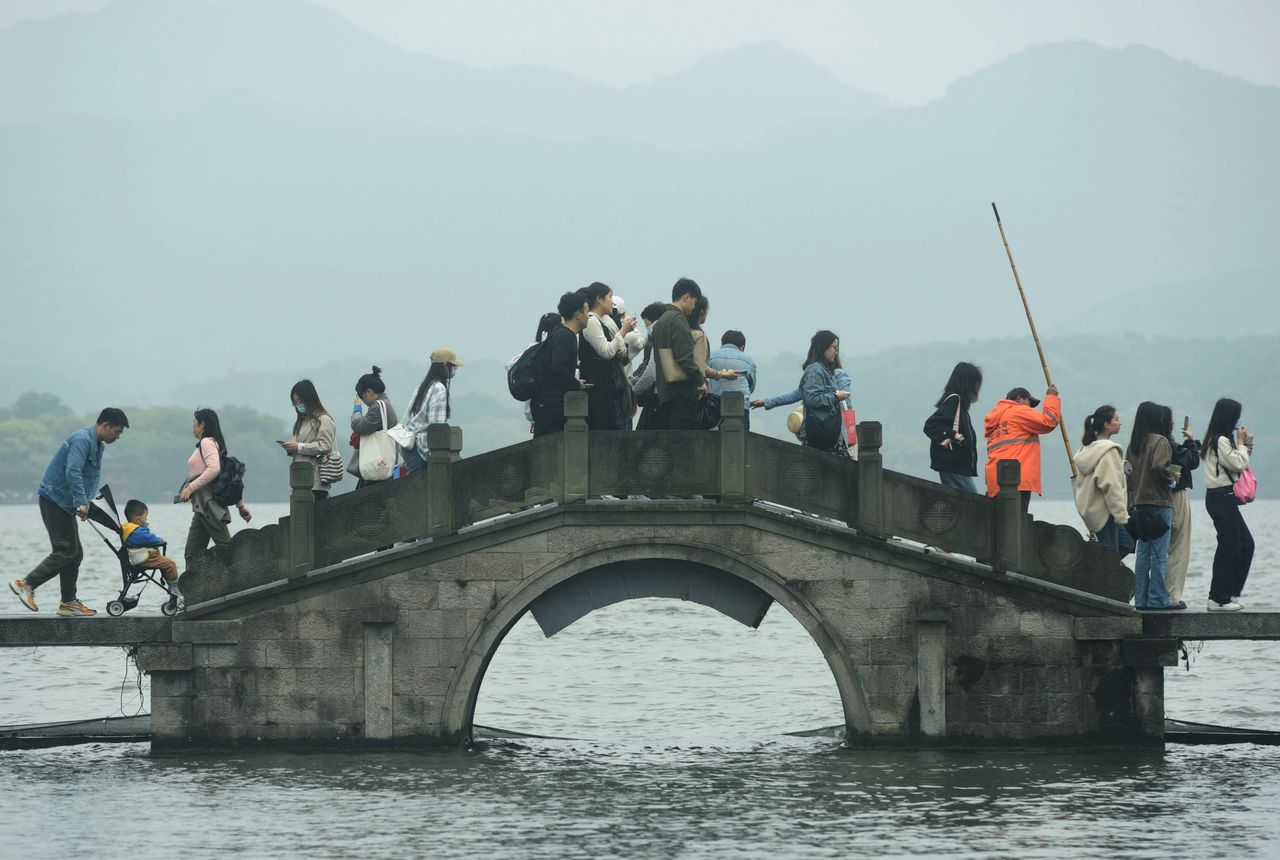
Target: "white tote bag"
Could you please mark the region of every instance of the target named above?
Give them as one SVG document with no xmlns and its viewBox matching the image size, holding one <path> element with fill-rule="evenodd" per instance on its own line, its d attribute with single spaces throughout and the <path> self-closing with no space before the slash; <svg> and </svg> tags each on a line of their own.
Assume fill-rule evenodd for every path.
<svg viewBox="0 0 1280 860">
<path fill-rule="evenodd" d="M 368 481 L 383 481 L 391 478 L 399 461 L 399 447 L 395 441 L 388 433 L 386 428 L 361 437 L 360 442 L 358 465 L 361 479 Z M 380 401 L 378 404 L 382 411 L 382 426 L 385 428 L 388 420 L 385 404 Z"/>
</svg>

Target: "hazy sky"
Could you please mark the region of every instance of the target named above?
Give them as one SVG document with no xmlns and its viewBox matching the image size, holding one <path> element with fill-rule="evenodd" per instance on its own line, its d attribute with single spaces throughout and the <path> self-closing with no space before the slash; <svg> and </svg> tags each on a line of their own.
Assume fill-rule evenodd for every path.
<svg viewBox="0 0 1280 860">
<path fill-rule="evenodd" d="M 1141 43 L 1205 67 L 1267 85 L 1280 86 L 1280 67 L 1273 37 L 1280 29 L 1280 3 L 1273 0 L 1075 0 L 1066 3 L 1031 0 L 787 0 L 438 0 L 316 0 L 368 30 L 403 47 L 474 66 L 493 68 L 523 64 L 546 66 L 615 85 L 638 82 L 688 66 L 702 56 L 761 41 L 774 41 L 805 53 L 849 83 L 910 104 L 939 97 L 951 81 L 1036 43 L 1080 39 L 1114 47 Z M 108 0 L 0 0 L 0 28 L 31 18 L 105 6 Z"/>
</svg>

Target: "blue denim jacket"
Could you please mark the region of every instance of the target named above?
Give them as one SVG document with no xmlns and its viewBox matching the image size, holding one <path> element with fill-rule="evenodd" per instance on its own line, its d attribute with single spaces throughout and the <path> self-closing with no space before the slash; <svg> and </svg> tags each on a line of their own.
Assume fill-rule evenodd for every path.
<svg viewBox="0 0 1280 860">
<path fill-rule="evenodd" d="M 769 410 L 784 405 L 800 402 L 802 398 L 802 390 L 798 387 L 791 391 L 763 399 L 764 409 Z M 852 380 L 843 368 L 837 368 L 834 373 L 835 385 L 837 389 L 852 392 Z"/>
<path fill-rule="evenodd" d="M 74 431 L 62 444 L 46 469 L 37 494 L 72 514 L 78 507 L 89 502 L 97 494 L 101 471 L 101 465 L 105 444 L 97 439 L 95 426 Z"/>
<path fill-rule="evenodd" d="M 710 394 L 720 395 L 727 391 L 742 391 L 745 400 L 749 400 L 756 384 L 757 370 L 754 360 L 734 344 L 724 344 L 710 354 L 708 365 L 715 370 L 735 370 L 739 375 L 736 380 L 724 381 L 712 378 L 708 382 Z"/>
</svg>

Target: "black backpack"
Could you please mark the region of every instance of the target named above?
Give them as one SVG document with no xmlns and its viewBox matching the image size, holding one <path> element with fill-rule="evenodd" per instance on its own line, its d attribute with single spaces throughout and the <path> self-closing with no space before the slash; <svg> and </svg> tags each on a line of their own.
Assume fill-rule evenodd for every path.
<svg viewBox="0 0 1280 860">
<path fill-rule="evenodd" d="M 542 368 L 540 359 L 541 347 L 550 339 L 547 338 L 528 347 L 511 366 L 507 372 L 507 377 L 509 392 L 514 399 L 522 402 L 532 400 L 542 383 Z"/>
<path fill-rule="evenodd" d="M 233 507 L 242 500 L 244 489 L 243 479 L 246 471 L 244 463 L 222 451 L 220 455 L 221 470 L 211 485 L 211 496 L 214 501 L 228 508 Z"/>
</svg>

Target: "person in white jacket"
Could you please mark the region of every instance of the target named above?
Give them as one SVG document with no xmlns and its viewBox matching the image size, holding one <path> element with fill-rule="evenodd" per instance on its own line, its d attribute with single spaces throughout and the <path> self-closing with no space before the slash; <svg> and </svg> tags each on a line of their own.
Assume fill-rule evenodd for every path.
<svg viewBox="0 0 1280 860">
<path fill-rule="evenodd" d="M 1074 495 L 1077 509 L 1091 535 L 1096 536 L 1099 542 L 1115 549 L 1123 556 L 1132 551 L 1133 543 L 1124 527 L 1128 520 L 1128 498 L 1123 446 L 1111 439 L 1121 430 L 1121 420 L 1114 406 L 1102 405 L 1085 419 L 1083 445 L 1075 454 L 1077 476 L 1074 481 Z"/>
<path fill-rule="evenodd" d="M 1216 402 L 1203 442 L 1202 455 L 1206 491 L 1205 496 L 1206 508 L 1213 521 L 1217 537 L 1217 545 L 1212 567 L 1212 577 L 1207 606 L 1207 611 L 1236 611 L 1244 607 L 1239 598 L 1249 574 L 1255 546 L 1251 533 L 1241 514 L 1239 501 L 1235 497 L 1233 484 L 1249 466 L 1252 440 L 1246 427 L 1238 427 L 1243 406 L 1235 400 L 1223 398 Z"/>
</svg>

